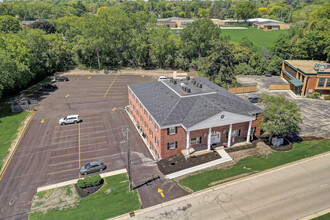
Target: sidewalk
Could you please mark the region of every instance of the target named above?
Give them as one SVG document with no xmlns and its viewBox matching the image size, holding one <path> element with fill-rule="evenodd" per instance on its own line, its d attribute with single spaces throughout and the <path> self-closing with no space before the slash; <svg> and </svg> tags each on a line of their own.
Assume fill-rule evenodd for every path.
<svg viewBox="0 0 330 220">
<path fill-rule="evenodd" d="M 59 183 L 46 186 L 39 187 L 37 188 L 37 192 L 43 191 L 56 188 L 65 186 L 69 185 L 76 184 L 79 179 L 73 179 L 75 180 L 71 180 Z M 103 178 L 120 174 L 128 172 L 125 170 L 127 169 L 122 169 L 118 170 L 105 173 L 100 174 L 101 178 Z M 82 179 L 81 177 L 80 179 Z"/>
<path fill-rule="evenodd" d="M 169 179 L 173 179 L 178 177 L 202 170 L 210 167 L 213 166 L 233 160 L 232 159 L 227 153 L 225 150 L 221 149 L 222 150 L 217 150 L 218 153 L 221 157 L 222 158 L 199 165 L 186 169 L 170 174 L 166 175 L 165 178 Z"/>
</svg>

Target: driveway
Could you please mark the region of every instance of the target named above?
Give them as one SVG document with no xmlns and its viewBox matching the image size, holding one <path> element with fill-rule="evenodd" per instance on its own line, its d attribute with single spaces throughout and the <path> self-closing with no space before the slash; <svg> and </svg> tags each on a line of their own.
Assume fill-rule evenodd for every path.
<svg viewBox="0 0 330 220">
<path fill-rule="evenodd" d="M 274 83 L 283 83 L 284 81 L 278 76 L 269 77 L 261 76 L 237 76 L 237 81 L 243 84 L 248 83 L 257 83 L 257 92 L 249 93 L 237 94 L 244 98 L 251 96 L 257 96 L 262 93 L 265 93 L 275 95 L 282 95 L 295 102 L 300 108 L 303 118 L 303 122 L 300 126 L 302 136 L 311 136 L 330 137 L 330 119 L 329 115 L 330 109 L 330 101 L 318 100 L 303 97 L 299 97 L 290 91 L 278 91 L 274 90 L 272 91 L 268 90 L 269 84 Z"/>
</svg>

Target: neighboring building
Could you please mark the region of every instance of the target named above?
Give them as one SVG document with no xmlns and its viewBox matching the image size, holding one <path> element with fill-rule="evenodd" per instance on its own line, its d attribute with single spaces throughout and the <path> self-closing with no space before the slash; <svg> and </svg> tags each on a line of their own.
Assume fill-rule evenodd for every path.
<svg viewBox="0 0 330 220">
<path fill-rule="evenodd" d="M 290 29 L 290 24 L 284 23 L 285 22 L 275 21 L 261 21 L 263 22 L 258 22 L 252 23 L 252 27 L 254 27 L 258 29 L 262 29 L 266 31 L 275 30 L 279 30 Z"/>
<path fill-rule="evenodd" d="M 161 19 L 157 19 L 157 25 L 159 28 L 159 25 L 165 24 L 172 28 L 179 28 L 183 28 L 188 24 L 189 24 L 199 19 L 191 19 L 175 17 L 169 17 L 171 18 Z M 177 25 L 174 27 L 174 22 Z"/>
<path fill-rule="evenodd" d="M 249 25 L 250 26 L 255 27 L 258 29 L 271 30 L 290 29 L 290 24 L 270 19 L 260 18 L 253 18 L 251 19 L 247 19 L 247 21 L 246 21 Z M 232 25 L 245 23 L 245 20 L 239 20 L 231 19 L 223 20 L 215 19 L 211 19 L 213 23 L 217 25 L 218 27 L 223 26 L 228 26 Z"/>
<path fill-rule="evenodd" d="M 189 154 L 191 148 L 198 146 L 210 150 L 212 144 L 215 144 L 229 147 L 238 142 L 250 142 L 250 138 L 253 134 L 259 137 L 260 133 L 256 118 L 261 111 L 259 107 L 235 95 L 213 83 L 203 78 L 187 78 L 176 80 L 170 79 L 154 82 L 139 84 L 128 85 L 129 103 L 129 111 L 135 123 L 142 132 L 149 148 L 157 159 L 166 158 L 177 154 L 184 150 Z"/>
<path fill-rule="evenodd" d="M 324 96 L 330 96 L 330 65 L 323 61 L 311 60 L 285 60 L 282 66 L 281 77 L 287 81 L 290 82 L 290 86 L 291 90 L 297 94 L 302 96 L 310 94 L 317 92 Z"/>
</svg>

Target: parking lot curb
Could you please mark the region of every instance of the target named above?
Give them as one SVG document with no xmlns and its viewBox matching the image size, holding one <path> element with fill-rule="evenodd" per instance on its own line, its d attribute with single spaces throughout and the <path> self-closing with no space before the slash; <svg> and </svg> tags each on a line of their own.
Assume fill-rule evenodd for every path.
<svg viewBox="0 0 330 220">
<path fill-rule="evenodd" d="M 83 179 L 84 178 L 80 178 L 78 179 L 76 179 L 63 182 L 50 185 L 46 186 L 39 187 L 37 188 L 37 192 L 43 191 L 56 188 L 65 186 L 75 184 L 79 179 Z M 122 169 L 118 170 L 105 173 L 100 174 L 101 178 L 103 178 L 120 174 L 127 173 L 127 170 L 125 169 Z"/>
</svg>

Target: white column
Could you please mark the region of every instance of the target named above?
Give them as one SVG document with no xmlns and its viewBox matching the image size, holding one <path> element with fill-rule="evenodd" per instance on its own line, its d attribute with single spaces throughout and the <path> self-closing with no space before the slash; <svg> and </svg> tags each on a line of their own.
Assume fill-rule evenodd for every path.
<svg viewBox="0 0 330 220">
<path fill-rule="evenodd" d="M 207 151 L 211 151 L 211 128 L 209 128 L 208 138 L 207 143 Z"/>
<path fill-rule="evenodd" d="M 189 156 L 190 155 L 189 151 L 190 145 L 190 131 L 187 131 L 186 144 L 186 156 Z"/>
<path fill-rule="evenodd" d="M 230 124 L 230 126 L 228 136 L 228 142 L 227 146 L 230 147 L 231 145 L 232 129 L 232 124 Z"/>
<path fill-rule="evenodd" d="M 251 120 L 249 123 L 247 138 L 246 142 L 247 144 L 250 143 L 251 130 L 252 122 Z"/>
</svg>

